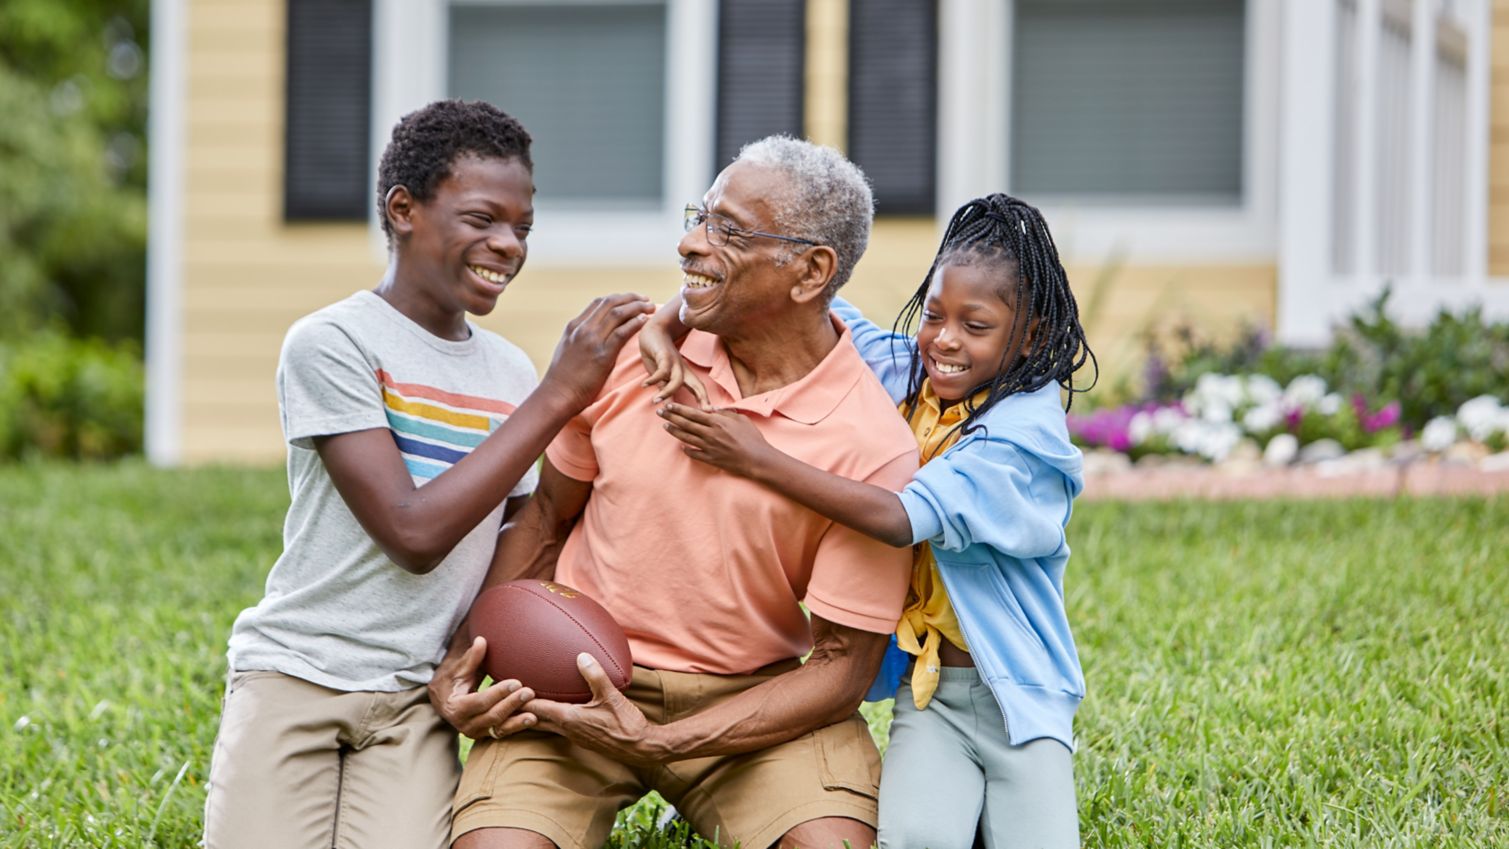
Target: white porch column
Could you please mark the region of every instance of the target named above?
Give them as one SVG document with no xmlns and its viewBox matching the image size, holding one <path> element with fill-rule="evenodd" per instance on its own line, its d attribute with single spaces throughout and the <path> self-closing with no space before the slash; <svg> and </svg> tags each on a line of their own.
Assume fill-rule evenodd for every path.
<svg viewBox="0 0 1509 849">
<path fill-rule="evenodd" d="M 147 280 L 145 330 L 146 397 L 144 431 L 146 457 L 155 466 L 173 466 L 181 460 L 182 415 L 182 313 L 181 308 L 183 247 L 185 95 L 187 75 L 186 58 L 187 0 L 153 0 L 151 7 L 151 49 L 148 130 L 149 143 Z"/>
<path fill-rule="evenodd" d="M 1433 146 L 1432 142 L 1434 69 L 1436 64 L 1436 0 L 1414 0 L 1411 15 L 1411 60 L 1410 64 L 1411 98 L 1409 153 L 1409 200 L 1410 204 L 1408 266 L 1410 277 L 1417 281 L 1426 280 L 1432 273 L 1432 224 L 1434 209 L 1432 185 Z"/>
</svg>

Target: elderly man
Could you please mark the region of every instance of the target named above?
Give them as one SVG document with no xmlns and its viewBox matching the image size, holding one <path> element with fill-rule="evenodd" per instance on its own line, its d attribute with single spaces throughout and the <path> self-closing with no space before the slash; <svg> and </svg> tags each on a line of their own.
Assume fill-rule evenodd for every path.
<svg viewBox="0 0 1509 849">
<path fill-rule="evenodd" d="M 431 688 L 437 706 L 459 729 L 481 739 L 471 753 L 455 803 L 453 846 L 598 848 L 610 832 L 615 813 L 653 788 L 675 805 L 700 833 L 725 845 L 812 847 L 869 846 L 874 842 L 879 757 L 856 708 L 879 663 L 908 589 L 910 553 L 880 544 L 757 486 L 691 460 L 660 425 L 637 353 L 628 345 L 600 396 L 551 444 L 537 492 L 501 536 L 488 583 L 523 575 L 549 575 L 602 601 L 627 630 L 636 665 L 629 690 L 620 695 L 590 661 L 582 668 L 597 698 L 582 707 L 534 700 L 527 690 L 503 694 L 474 693 L 478 647 L 454 646 Z M 872 195 L 859 169 L 832 149 L 774 136 L 747 146 L 687 216 L 687 233 L 681 241 L 683 321 L 691 329 L 681 355 L 718 405 L 743 411 L 771 443 L 813 465 L 899 491 L 918 467 L 915 441 L 827 306 L 866 248 L 872 213 Z"/>
</svg>

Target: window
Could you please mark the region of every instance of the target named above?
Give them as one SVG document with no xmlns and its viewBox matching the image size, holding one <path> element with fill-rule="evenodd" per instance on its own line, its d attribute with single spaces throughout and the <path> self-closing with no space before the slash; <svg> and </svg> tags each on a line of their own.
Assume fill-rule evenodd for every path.
<svg viewBox="0 0 1509 849">
<path fill-rule="evenodd" d="M 1090 197 L 1147 204 L 1165 203 L 1239 205 L 1243 196 L 1244 89 L 1246 13 L 1244 0 L 1016 0 L 1011 36 L 1009 128 L 1010 184 L 1021 194 Z"/>
<path fill-rule="evenodd" d="M 370 125 L 372 22 L 372 0 L 302 0 L 288 5 L 287 14 L 284 191 L 284 216 L 286 220 L 363 220 L 368 214 L 371 203 L 369 163 L 365 155 Z"/>
<path fill-rule="evenodd" d="M 660 208 L 664 204 L 667 11 L 664 3 L 621 3 L 509 4 L 456 4 L 450 8 L 447 90 L 452 97 L 487 100 L 518 118 L 534 137 L 535 186 L 553 202 L 565 206 Z"/>
</svg>

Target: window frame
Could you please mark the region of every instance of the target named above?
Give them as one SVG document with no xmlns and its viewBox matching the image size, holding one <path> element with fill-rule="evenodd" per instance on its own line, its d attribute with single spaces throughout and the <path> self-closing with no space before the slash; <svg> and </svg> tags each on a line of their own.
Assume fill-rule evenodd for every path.
<svg viewBox="0 0 1509 849">
<path fill-rule="evenodd" d="M 1276 210 L 1280 17 L 1278 3 L 1246 0 L 1244 28 L 1242 192 L 1236 205 L 1107 195 L 1037 194 L 1023 199 L 1038 205 L 1054 226 L 1059 247 L 1068 261 L 1104 262 L 1110 258 L 1147 264 L 1274 262 L 1277 249 Z M 999 187 L 1010 193 L 1011 69 L 1015 0 L 978 4 L 970 0 L 942 0 L 940 11 L 938 209 L 941 220 L 968 199 Z"/>
<path fill-rule="evenodd" d="M 713 164 L 715 76 L 717 33 L 717 4 L 698 0 L 662 0 L 667 15 L 664 96 L 665 105 L 662 191 L 659 206 L 625 209 L 623 201 L 605 199 L 599 209 L 589 198 L 557 202 L 544 193 L 536 198 L 537 228 L 531 236 L 531 265 L 545 267 L 667 262 L 669 238 L 679 235 L 683 205 L 703 196 Z M 376 198 L 375 168 L 394 125 L 402 115 L 429 102 L 448 96 L 446 58 L 449 43 L 448 20 L 451 6 L 504 5 L 557 6 L 565 3 L 653 5 L 653 0 L 374 0 L 373 99 L 371 145 L 373 169 L 371 197 Z M 376 251 L 387 253 L 374 199 L 369 212 L 369 232 Z"/>
</svg>

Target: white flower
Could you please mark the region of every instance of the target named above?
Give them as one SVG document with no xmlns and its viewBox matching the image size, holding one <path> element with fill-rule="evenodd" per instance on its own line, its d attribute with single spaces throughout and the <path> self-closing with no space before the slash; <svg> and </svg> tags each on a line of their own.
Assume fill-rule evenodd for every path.
<svg viewBox="0 0 1509 849">
<path fill-rule="evenodd" d="M 1429 421 L 1421 432 L 1420 441 L 1421 445 L 1426 451 L 1437 453 L 1444 451 L 1455 443 L 1457 434 L 1457 424 L 1455 420 L 1449 417 L 1439 416 Z"/>
<path fill-rule="evenodd" d="M 1246 379 L 1246 396 L 1249 401 L 1259 406 L 1275 404 L 1282 397 L 1283 391 L 1279 384 L 1271 377 L 1261 374 L 1251 374 Z"/>
<path fill-rule="evenodd" d="M 1284 420 L 1283 412 L 1276 403 L 1271 402 L 1250 408 L 1242 417 L 1242 425 L 1250 434 L 1263 434 L 1279 426 Z"/>
<path fill-rule="evenodd" d="M 1323 378 L 1312 374 L 1305 374 L 1293 379 L 1283 393 L 1284 399 L 1288 407 L 1307 409 L 1324 397 L 1327 391 L 1327 386 Z"/>
<path fill-rule="evenodd" d="M 1140 445 L 1154 434 L 1154 419 L 1152 414 L 1144 410 L 1134 414 L 1129 421 L 1127 431 L 1130 442 L 1134 445 Z"/>
<path fill-rule="evenodd" d="M 1219 461 L 1225 458 L 1240 442 L 1243 436 L 1241 430 L 1233 423 L 1216 424 L 1205 429 L 1198 453 L 1212 461 Z"/>
<path fill-rule="evenodd" d="M 1479 441 L 1485 441 L 1496 431 L 1500 429 L 1500 420 L 1503 409 L 1499 400 L 1493 396 L 1483 395 L 1472 399 L 1462 404 L 1458 409 L 1456 419 L 1472 439 Z"/>
<path fill-rule="evenodd" d="M 1184 422 L 1188 420 L 1188 416 L 1176 407 L 1161 407 L 1154 412 L 1152 421 L 1154 432 L 1166 435 L 1171 434 Z"/>
<path fill-rule="evenodd" d="M 1263 455 L 1263 462 L 1270 466 L 1281 466 L 1290 464 L 1299 454 L 1299 443 L 1297 437 L 1289 433 L 1279 433 L 1269 440 Z"/>
<path fill-rule="evenodd" d="M 1341 409 L 1343 402 L 1342 397 L 1336 393 L 1328 393 L 1315 402 L 1315 409 L 1323 415 L 1332 415 L 1336 413 Z"/>
</svg>

